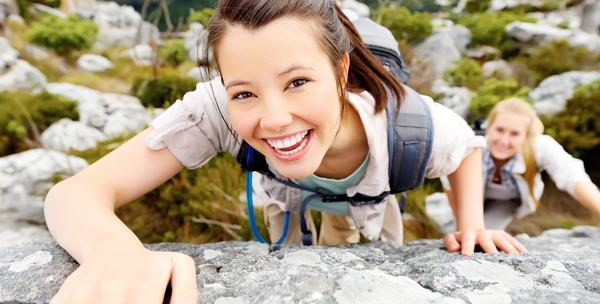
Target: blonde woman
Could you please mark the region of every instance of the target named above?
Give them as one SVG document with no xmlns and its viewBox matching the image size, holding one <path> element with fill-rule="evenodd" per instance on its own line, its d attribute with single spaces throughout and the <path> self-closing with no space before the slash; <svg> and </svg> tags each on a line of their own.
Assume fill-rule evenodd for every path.
<svg viewBox="0 0 600 304">
<path fill-rule="evenodd" d="M 538 204 L 544 187 L 539 173 L 544 170 L 548 173 L 559 189 L 567 192 L 585 207 L 600 215 L 600 192 L 586 173 L 582 161 L 571 156 L 551 137 L 543 134 L 543 125 L 532 107 L 526 101 L 516 98 L 510 98 L 499 103 L 490 111 L 486 133 L 487 149 L 483 153 L 484 199 L 484 221 L 487 229 L 504 229 L 515 218 L 521 218 L 534 212 Z M 457 210 L 451 190 L 446 190 L 452 209 Z"/>
</svg>

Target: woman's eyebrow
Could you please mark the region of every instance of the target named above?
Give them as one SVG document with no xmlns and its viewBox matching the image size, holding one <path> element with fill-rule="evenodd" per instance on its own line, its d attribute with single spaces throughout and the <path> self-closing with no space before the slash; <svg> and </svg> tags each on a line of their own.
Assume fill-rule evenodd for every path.
<svg viewBox="0 0 600 304">
<path fill-rule="evenodd" d="M 278 77 L 280 77 L 290 73 L 297 70 L 309 70 L 313 71 L 315 70 L 311 67 L 306 66 L 298 64 L 294 64 L 278 74 Z M 250 82 L 242 80 L 234 80 L 230 82 L 225 86 L 226 90 L 232 87 L 244 85 L 248 85 L 251 83 Z"/>
</svg>

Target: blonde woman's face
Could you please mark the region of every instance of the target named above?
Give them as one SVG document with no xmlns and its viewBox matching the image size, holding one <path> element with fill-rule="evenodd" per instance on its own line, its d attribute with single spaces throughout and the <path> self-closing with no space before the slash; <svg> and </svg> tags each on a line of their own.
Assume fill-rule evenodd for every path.
<svg viewBox="0 0 600 304">
<path fill-rule="evenodd" d="M 316 171 L 334 140 L 339 126 L 341 106 L 336 85 L 337 81 L 329 59 L 317 39 L 317 31 L 311 22 L 285 17 L 276 20 L 258 29 L 250 30 L 238 25 L 230 26 L 217 47 L 219 63 L 228 98 L 228 108 L 233 128 L 244 140 L 266 157 L 268 162 L 281 174 L 289 178 L 296 179 L 308 176 Z"/>
<path fill-rule="evenodd" d="M 493 158 L 500 160 L 504 160 L 512 158 L 515 155 L 520 152 L 527 137 L 527 128 L 530 120 L 527 116 L 510 112 L 498 112 L 492 124 L 487 128 L 486 135 L 488 144 L 488 148 Z"/>
</svg>

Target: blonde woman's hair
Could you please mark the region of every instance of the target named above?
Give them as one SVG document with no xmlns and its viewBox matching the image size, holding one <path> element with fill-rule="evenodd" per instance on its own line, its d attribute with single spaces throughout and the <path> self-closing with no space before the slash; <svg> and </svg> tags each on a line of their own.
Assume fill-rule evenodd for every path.
<svg viewBox="0 0 600 304">
<path fill-rule="evenodd" d="M 508 112 L 525 116 L 530 119 L 526 131 L 526 138 L 521 151 L 525 163 L 526 169 L 523 176 L 528 186 L 530 195 L 536 204 L 539 203 L 534 194 L 534 182 L 537 171 L 537 164 L 535 158 L 535 142 L 536 136 L 543 134 L 544 127 L 543 124 L 530 104 L 522 99 L 513 97 L 502 101 L 495 105 L 488 115 L 487 122 L 488 126 L 492 125 L 498 114 L 502 112 Z"/>
</svg>

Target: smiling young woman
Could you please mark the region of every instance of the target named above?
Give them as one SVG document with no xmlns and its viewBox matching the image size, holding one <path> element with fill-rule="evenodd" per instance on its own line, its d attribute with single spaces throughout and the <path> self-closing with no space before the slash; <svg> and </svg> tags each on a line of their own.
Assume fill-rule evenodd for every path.
<svg viewBox="0 0 600 304">
<path fill-rule="evenodd" d="M 484 197 L 484 216 L 485 224 L 488 229 L 504 229 L 515 217 L 520 218 L 533 213 L 536 209 L 543 190 L 543 185 L 539 172 L 546 170 L 559 189 L 569 192 L 577 201 L 600 216 L 600 193 L 585 172 L 583 163 L 569 155 L 554 139 L 547 135 L 543 135 L 543 125 L 531 105 L 521 99 L 511 98 L 498 103 L 491 111 L 488 118 L 488 125 L 486 129 L 487 149 L 483 154 Z M 452 192 L 446 189 L 450 201 L 454 208 Z"/>
<path fill-rule="evenodd" d="M 370 240 L 384 240 L 400 246 L 403 241 L 402 217 L 396 197 L 390 195 L 387 106 L 388 96 L 401 106 L 408 94 L 419 95 L 407 89 L 368 51 L 352 23 L 332 0 L 222 0 L 219 4 L 209 25 L 208 46 L 214 51 L 215 65 L 221 76 L 198 86 L 195 91 L 189 92 L 152 122 L 150 127 L 77 175 L 58 184 L 49 191 L 45 205 L 46 221 L 54 237 L 81 265 L 66 281 L 53 299 L 53 303 L 87 303 L 158 302 L 170 280 L 172 287 L 172 302 L 195 303 L 197 293 L 193 261 L 182 254 L 148 251 L 114 214 L 114 209 L 131 201 L 156 187 L 185 167 L 198 168 L 219 152 L 238 154 L 244 141 L 265 156 L 269 167 L 279 179 L 257 178 L 253 184 L 255 196 L 263 201 L 266 221 L 272 239 L 278 239 L 282 232 L 285 211 L 292 214 L 285 244 L 301 244 L 302 236 L 298 222 L 304 216 L 298 207 L 310 193 L 279 182 L 283 180 L 334 195 L 381 197 L 376 204 L 352 204 L 348 201 L 330 203 L 311 201 L 309 208 L 322 211 L 322 223 L 318 243 L 325 245 L 357 243 L 361 235 Z M 433 137 L 429 147 L 431 154 L 424 171 L 425 177 L 432 178 L 447 174 L 456 196 L 458 230 L 444 238 L 449 251 L 470 255 L 477 243 L 487 252 L 521 252 L 525 250 L 521 244 L 503 231 L 489 231 L 484 229 L 480 150 L 485 144 L 457 114 L 422 95 L 419 100 L 430 113 Z"/>
</svg>

